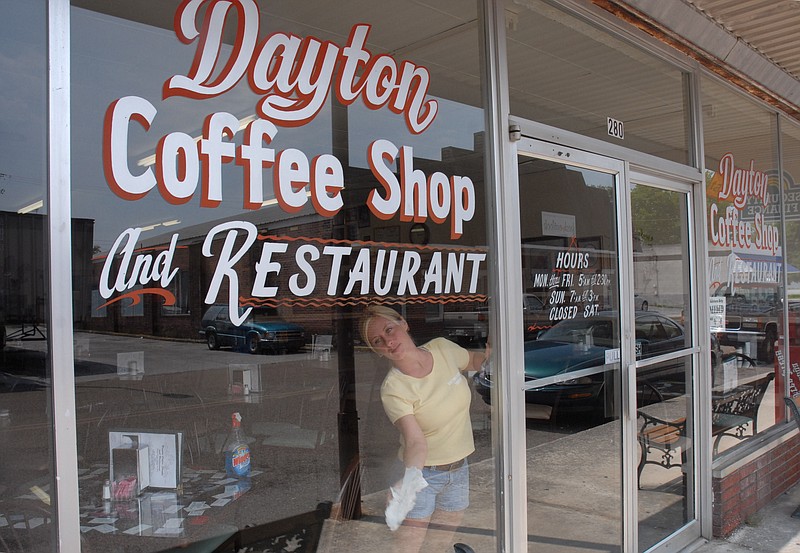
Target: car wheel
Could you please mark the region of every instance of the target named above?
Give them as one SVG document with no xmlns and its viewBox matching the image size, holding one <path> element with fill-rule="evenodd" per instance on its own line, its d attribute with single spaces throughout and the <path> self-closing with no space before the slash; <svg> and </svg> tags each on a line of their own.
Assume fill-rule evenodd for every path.
<svg viewBox="0 0 800 553">
<path fill-rule="evenodd" d="M 216 332 L 207 331 L 206 336 L 206 340 L 207 346 L 209 350 L 219 350 L 220 346 Z"/>
<path fill-rule="evenodd" d="M 258 353 L 259 349 L 260 341 L 259 336 L 255 334 L 252 334 L 247 337 L 247 341 L 246 345 L 248 353 L 254 354 Z"/>
</svg>

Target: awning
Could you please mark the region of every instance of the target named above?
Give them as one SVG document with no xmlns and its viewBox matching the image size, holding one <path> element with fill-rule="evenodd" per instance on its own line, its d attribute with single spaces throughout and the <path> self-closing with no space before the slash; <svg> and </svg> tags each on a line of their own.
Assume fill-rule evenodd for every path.
<svg viewBox="0 0 800 553">
<path fill-rule="evenodd" d="M 776 284 L 783 280 L 783 257 L 778 255 L 764 255 L 734 252 L 728 256 L 728 269 L 730 276 L 738 275 L 734 279 L 741 283 L 747 282 L 754 284 L 762 283 L 765 284 Z M 794 265 L 787 265 L 786 270 L 791 273 L 795 273 L 800 272 Z"/>
</svg>

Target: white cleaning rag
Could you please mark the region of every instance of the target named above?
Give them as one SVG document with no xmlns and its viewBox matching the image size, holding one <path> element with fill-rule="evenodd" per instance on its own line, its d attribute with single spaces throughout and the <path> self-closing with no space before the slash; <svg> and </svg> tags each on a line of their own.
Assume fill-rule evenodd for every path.
<svg viewBox="0 0 800 553">
<path fill-rule="evenodd" d="M 414 505 L 417 493 L 428 485 L 424 478 L 420 469 L 415 467 L 407 467 L 401 484 L 400 488 L 390 487 L 392 498 L 389 503 L 385 512 L 386 522 L 390 530 L 394 531 L 398 529 Z"/>
</svg>

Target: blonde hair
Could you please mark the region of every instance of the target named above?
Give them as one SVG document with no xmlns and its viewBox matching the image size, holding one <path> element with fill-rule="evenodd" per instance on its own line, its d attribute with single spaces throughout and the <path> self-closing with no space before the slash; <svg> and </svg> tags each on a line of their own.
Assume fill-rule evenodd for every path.
<svg viewBox="0 0 800 553">
<path fill-rule="evenodd" d="M 371 321 L 376 317 L 380 317 L 395 323 L 404 323 L 405 319 L 395 310 L 387 306 L 379 304 L 374 304 L 368 306 L 362 313 L 359 327 L 362 339 L 373 352 L 375 351 L 371 342 L 368 336 L 368 327 Z"/>
</svg>

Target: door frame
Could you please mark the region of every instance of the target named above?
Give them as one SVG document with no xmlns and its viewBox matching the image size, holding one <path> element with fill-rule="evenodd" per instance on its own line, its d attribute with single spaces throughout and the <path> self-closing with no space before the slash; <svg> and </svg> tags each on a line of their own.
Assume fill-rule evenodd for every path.
<svg viewBox="0 0 800 553">
<path fill-rule="evenodd" d="M 700 539 L 711 518 L 711 486 L 709 441 L 710 429 L 709 416 L 703 416 L 710 408 L 710 379 L 706 373 L 710 336 L 699 306 L 707 304 L 707 290 L 701 285 L 705 277 L 705 264 L 697 261 L 706 249 L 704 229 L 704 205 L 702 201 L 700 172 L 695 169 L 570 133 L 527 121 L 511 119 L 508 154 L 505 173 L 505 200 L 518 207 L 519 197 L 518 155 L 526 155 L 618 175 L 616 202 L 619 289 L 633 291 L 633 253 L 630 191 L 632 183 L 658 187 L 687 194 L 687 220 L 689 224 L 691 315 L 692 325 L 691 334 L 693 347 L 683 353 L 691 356 L 694 369 L 694 412 L 696 446 L 694 450 L 694 519 L 648 551 L 655 553 L 678 550 Z M 638 510 L 636 468 L 638 456 L 635 386 L 636 371 L 633 294 L 621 294 L 620 299 L 622 397 L 620 407 L 622 427 L 622 509 L 623 525 L 622 546 L 625 551 L 638 551 Z M 524 392 L 518 384 L 523 381 L 522 356 L 522 337 L 512 332 L 507 343 L 513 346 L 503 356 L 507 362 L 506 378 L 497 382 L 505 412 L 512 414 L 524 409 Z M 521 548 L 527 539 L 527 479 L 519 476 L 513 479 L 504 506 L 508 527 L 514 530 L 507 540 Z M 502 421 L 507 438 L 506 458 L 509 465 L 524 468 L 526 442 L 524 417 L 505 416 Z M 504 203 L 506 237 L 516 239 L 516 243 L 504 245 L 505 255 L 521 249 L 519 210 L 508 209 L 509 203 Z M 521 275 L 510 269 L 501 279 L 511 305 L 521 305 Z"/>
<path fill-rule="evenodd" d="M 635 184 L 686 194 L 686 215 L 688 226 L 689 269 L 691 274 L 689 279 L 690 309 L 689 315 L 691 343 L 690 347 L 675 353 L 675 357 L 690 357 L 693 370 L 692 414 L 695 444 L 692 460 L 693 486 L 692 493 L 694 518 L 671 535 L 648 549 L 648 553 L 664 553 L 683 549 L 699 539 L 702 533 L 702 518 L 707 512 L 710 516 L 711 505 L 704 504 L 705 485 L 711 488 L 710 467 L 710 455 L 706 459 L 703 453 L 710 452 L 710 416 L 710 399 L 705 403 L 703 391 L 710 391 L 710 371 L 708 367 L 710 336 L 707 325 L 701 319 L 704 312 L 699 309 L 699 305 L 707 305 L 708 300 L 702 297 L 706 289 L 702 284 L 705 280 L 705 263 L 698 262 L 701 241 L 705 241 L 703 220 L 696 217 L 697 196 L 701 196 L 699 183 L 673 176 L 669 176 L 642 167 L 629 165 L 626 199 L 629 203 L 625 232 L 626 236 L 632 236 L 632 208 L 630 204 L 630 192 Z M 637 366 L 635 359 L 628 373 L 631 379 L 628 397 L 631 411 L 626 414 L 634 423 L 627 430 L 630 434 L 626 439 L 637 440 L 635 393 Z M 629 289 L 633 290 L 633 258 L 632 249 L 628 252 L 630 265 L 628 270 L 631 280 Z M 637 511 L 631 520 L 636 522 L 630 526 L 638 526 L 638 500 L 633 506 Z M 635 479 L 633 483 L 634 492 L 638 492 Z M 709 426 L 707 435 L 705 425 Z"/>
</svg>

